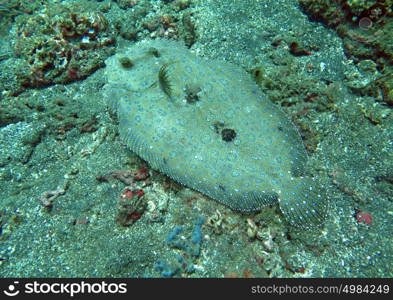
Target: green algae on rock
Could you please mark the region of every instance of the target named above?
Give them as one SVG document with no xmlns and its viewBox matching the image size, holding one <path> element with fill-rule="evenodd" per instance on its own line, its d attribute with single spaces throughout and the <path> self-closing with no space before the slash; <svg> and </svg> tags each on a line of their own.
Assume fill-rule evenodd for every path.
<svg viewBox="0 0 393 300">
<path fill-rule="evenodd" d="M 152 168 L 159 170 L 179 182 L 203 193 L 234 210 L 247 212 L 260 210 L 265 206 L 279 203 L 280 209 L 292 225 L 305 228 L 321 225 L 323 221 L 327 202 L 315 179 L 302 177 L 307 155 L 298 133 L 294 126 L 280 110 L 264 96 L 250 76 L 240 68 L 225 62 L 203 59 L 194 55 L 179 42 L 167 40 L 147 40 L 135 44 L 107 60 L 106 74 L 107 82 L 104 88 L 104 95 L 118 116 L 120 136 L 131 149 L 150 164 Z M 123 68 L 120 58 L 128 57 L 133 63 L 132 68 Z"/>
</svg>

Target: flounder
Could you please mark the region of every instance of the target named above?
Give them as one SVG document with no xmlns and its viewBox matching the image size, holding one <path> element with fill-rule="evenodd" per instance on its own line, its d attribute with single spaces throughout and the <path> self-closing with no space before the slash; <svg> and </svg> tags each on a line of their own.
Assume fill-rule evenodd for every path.
<svg viewBox="0 0 393 300">
<path fill-rule="evenodd" d="M 284 113 L 266 98 L 249 74 L 240 68 L 226 62 L 197 57 L 179 42 L 159 39 L 139 42 L 107 59 L 105 72 L 107 79 L 103 94 L 118 117 L 120 136 L 129 148 L 149 163 L 151 167 L 164 173 L 176 181 L 200 192 L 237 211 L 249 212 L 261 210 L 264 206 L 278 204 L 281 210 L 292 225 L 305 228 L 317 226 L 323 223 L 327 201 L 316 180 L 303 176 L 307 155 L 297 130 Z"/>
</svg>

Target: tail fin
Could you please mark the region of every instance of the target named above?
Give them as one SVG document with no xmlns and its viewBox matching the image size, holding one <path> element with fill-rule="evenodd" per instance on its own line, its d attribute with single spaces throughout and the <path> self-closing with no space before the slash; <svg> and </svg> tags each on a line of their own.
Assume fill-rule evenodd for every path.
<svg viewBox="0 0 393 300">
<path fill-rule="evenodd" d="M 290 224 L 297 227 L 307 229 L 317 227 L 322 225 L 326 217 L 328 200 L 323 191 L 318 185 L 315 180 L 307 177 L 297 177 L 291 183 L 291 188 L 287 192 L 279 194 L 279 205 L 282 212 L 286 217 Z"/>
</svg>

